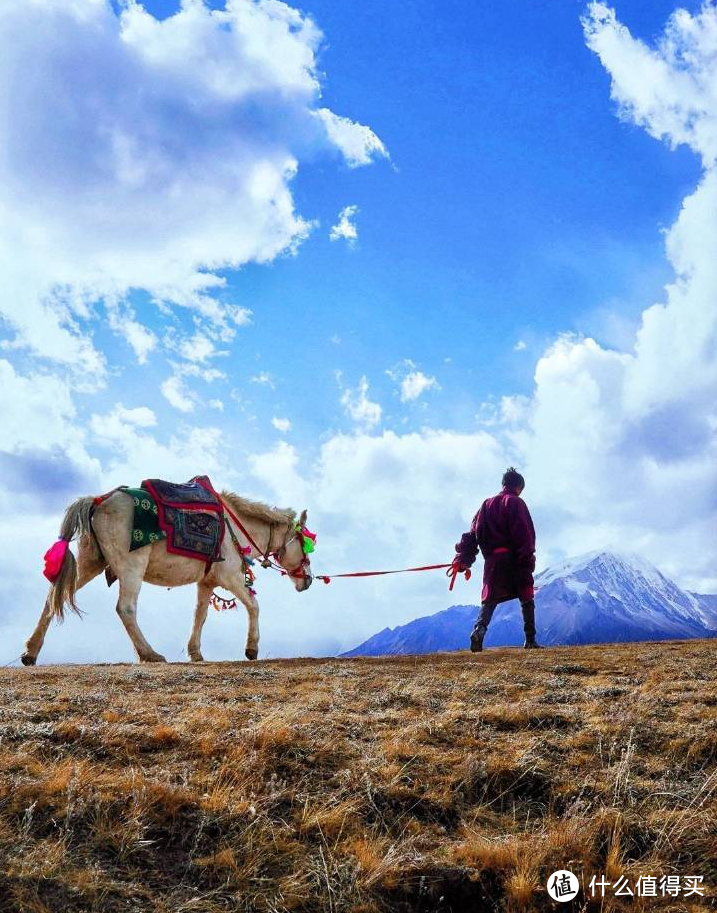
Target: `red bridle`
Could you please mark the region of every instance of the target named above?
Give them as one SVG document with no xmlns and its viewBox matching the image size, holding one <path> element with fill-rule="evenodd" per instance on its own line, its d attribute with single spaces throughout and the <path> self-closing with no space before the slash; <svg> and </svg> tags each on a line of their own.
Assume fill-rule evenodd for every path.
<svg viewBox="0 0 717 913">
<path fill-rule="evenodd" d="M 273 552 L 267 552 L 271 542 L 271 527 L 269 533 L 269 540 L 266 551 L 261 549 L 233 511 L 227 505 L 222 499 L 222 504 L 231 519 L 250 544 L 262 558 L 262 567 L 272 567 L 283 575 L 298 579 L 308 579 L 311 583 L 314 577 L 309 571 L 308 575 L 305 569 L 309 562 L 308 555 L 304 554 L 300 563 L 293 569 L 287 569 L 279 564 L 280 556 L 293 539 L 289 539 L 278 549 Z M 276 559 L 276 563 L 271 561 L 272 556 Z M 298 537 L 295 532 L 294 538 Z"/>
</svg>

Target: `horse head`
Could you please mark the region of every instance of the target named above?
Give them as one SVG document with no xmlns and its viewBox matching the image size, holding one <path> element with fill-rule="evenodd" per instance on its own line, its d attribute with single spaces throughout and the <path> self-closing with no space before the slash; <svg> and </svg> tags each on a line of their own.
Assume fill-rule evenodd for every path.
<svg viewBox="0 0 717 913">
<path fill-rule="evenodd" d="M 301 592 L 307 590 L 313 581 L 309 555 L 314 545 L 308 546 L 309 542 L 313 543 L 313 534 L 307 535 L 306 523 L 308 511 L 304 509 L 301 514 L 298 521 L 292 522 L 289 527 L 283 544 L 275 553 L 275 559 L 293 581 L 296 591 Z"/>
</svg>

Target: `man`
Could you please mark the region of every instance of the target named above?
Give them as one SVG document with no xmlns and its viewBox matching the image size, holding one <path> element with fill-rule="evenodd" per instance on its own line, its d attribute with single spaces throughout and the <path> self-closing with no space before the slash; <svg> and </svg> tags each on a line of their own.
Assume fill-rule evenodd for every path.
<svg viewBox="0 0 717 913">
<path fill-rule="evenodd" d="M 525 640 L 524 647 L 528 649 L 541 647 L 536 641 L 533 571 L 535 567 L 535 531 L 528 507 L 521 498 L 526 483 L 522 475 L 511 466 L 503 476 L 501 493 L 484 501 L 473 521 L 469 532 L 465 533 L 457 545 L 453 567 L 459 573 L 469 568 L 474 563 L 479 548 L 484 557 L 484 573 L 480 615 L 471 636 L 471 652 L 482 651 L 484 637 L 497 604 L 516 598 L 520 599 L 524 624 Z"/>
</svg>

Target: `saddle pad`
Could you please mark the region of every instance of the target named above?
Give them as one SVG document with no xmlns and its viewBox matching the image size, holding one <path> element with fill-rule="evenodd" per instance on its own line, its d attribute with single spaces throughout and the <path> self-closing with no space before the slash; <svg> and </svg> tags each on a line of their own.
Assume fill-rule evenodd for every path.
<svg viewBox="0 0 717 913">
<path fill-rule="evenodd" d="M 207 476 L 198 476 L 186 483 L 175 483 L 157 479 L 147 479 L 142 482 L 142 488 L 146 489 L 153 495 L 160 506 L 162 505 L 187 509 L 204 509 L 219 512 L 223 510 L 220 500 Z"/>
<path fill-rule="evenodd" d="M 124 492 L 133 498 L 134 506 L 134 511 L 129 550 L 132 551 L 165 538 L 166 534 L 159 526 L 157 505 L 153 497 L 146 489 L 121 486 L 119 490 Z"/>
<path fill-rule="evenodd" d="M 175 483 L 157 479 L 143 480 L 142 487 L 153 497 L 157 510 L 158 527 L 166 534 L 168 552 L 199 559 L 209 563 L 221 560 L 221 547 L 224 535 L 224 507 L 207 476 L 198 476 L 186 483 Z"/>
</svg>

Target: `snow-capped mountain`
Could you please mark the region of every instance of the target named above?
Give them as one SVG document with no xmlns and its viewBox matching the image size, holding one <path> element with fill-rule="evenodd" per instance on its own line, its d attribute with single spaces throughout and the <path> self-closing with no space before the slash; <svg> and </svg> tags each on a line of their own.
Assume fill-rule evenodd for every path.
<svg viewBox="0 0 717 913">
<path fill-rule="evenodd" d="M 717 596 L 691 593 L 681 589 L 643 558 L 632 554 L 597 551 L 562 561 L 548 568 L 536 577 L 536 622 L 539 642 L 547 645 L 675 639 L 717 636 Z M 459 605 L 392 629 L 386 628 L 349 652 L 344 656 L 420 653 L 467 648 L 469 635 L 478 613 L 478 606 Z M 485 642 L 485 646 L 516 645 L 523 643 L 522 617 L 519 603 L 514 601 L 497 607 Z"/>
</svg>

